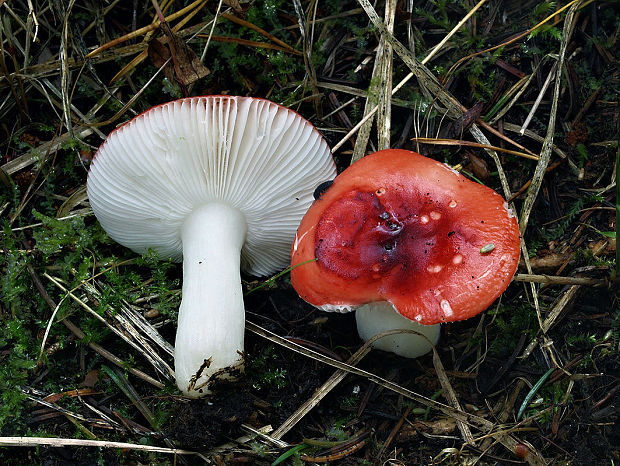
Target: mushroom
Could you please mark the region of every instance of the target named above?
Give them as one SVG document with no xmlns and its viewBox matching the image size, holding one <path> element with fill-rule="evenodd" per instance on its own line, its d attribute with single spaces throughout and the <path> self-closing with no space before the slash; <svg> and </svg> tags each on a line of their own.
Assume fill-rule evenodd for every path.
<svg viewBox="0 0 620 466">
<path fill-rule="evenodd" d="M 388 149 L 366 156 L 343 171 L 312 205 L 302 220 L 292 247 L 292 284 L 302 299 L 326 311 L 349 311 L 358 306 L 357 323 L 361 336 L 366 339 L 383 330 L 398 328 L 407 320 L 422 330 L 433 344 L 438 340 L 440 323 L 467 319 L 486 309 L 507 287 L 517 268 L 520 249 L 519 229 L 516 219 L 501 196 L 489 188 L 469 180 L 448 166 L 410 151 Z M 426 349 L 404 344 L 405 334 L 391 339 L 396 347 L 388 348 L 385 343 L 377 345 L 400 354 L 417 356 L 431 349 L 426 339 L 418 338 Z"/>
<path fill-rule="evenodd" d="M 240 272 L 263 277 L 287 266 L 291 244 L 298 224 L 313 199 L 315 185 L 335 176 L 335 166 L 328 146 L 317 130 L 298 114 L 267 100 L 247 97 L 208 96 L 181 99 L 152 108 L 111 133 L 96 153 L 90 168 L 87 185 L 88 196 L 95 216 L 112 239 L 140 254 L 152 250 L 160 257 L 183 262 L 183 284 L 175 346 L 175 370 L 177 385 L 187 395 L 196 397 L 209 392 L 213 379 L 232 378 L 242 369 L 244 355 L 244 306 Z"/>
</svg>

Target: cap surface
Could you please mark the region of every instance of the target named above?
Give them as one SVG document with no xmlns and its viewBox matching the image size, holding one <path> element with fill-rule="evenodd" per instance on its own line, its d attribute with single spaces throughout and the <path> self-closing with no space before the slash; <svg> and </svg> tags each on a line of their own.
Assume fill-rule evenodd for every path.
<svg viewBox="0 0 620 466">
<path fill-rule="evenodd" d="M 301 223 L 292 249 L 292 266 L 309 261 L 294 268 L 291 273 L 292 284 L 304 300 L 325 310 L 349 310 L 353 307 L 376 301 L 389 301 L 403 316 L 426 325 L 469 318 L 487 308 L 507 287 L 517 268 L 520 248 L 518 223 L 501 196 L 489 188 L 470 181 L 446 165 L 412 152 L 403 150 L 385 150 L 367 156 L 347 168 L 310 208 Z"/>
<path fill-rule="evenodd" d="M 247 220 L 248 232 L 241 259 L 241 269 L 256 276 L 272 273 L 288 264 L 291 240 L 302 216 L 312 201 L 312 193 L 317 184 L 335 176 L 335 167 L 328 146 L 317 130 L 299 114 L 266 100 L 246 97 L 208 96 L 181 99 L 152 108 L 111 133 L 96 154 L 90 168 L 87 186 L 91 206 L 102 226 L 115 241 L 139 253 L 152 249 L 162 257 L 182 260 L 181 227 L 186 217 L 196 208 L 210 201 L 222 201 L 242 211 Z"/>
</svg>

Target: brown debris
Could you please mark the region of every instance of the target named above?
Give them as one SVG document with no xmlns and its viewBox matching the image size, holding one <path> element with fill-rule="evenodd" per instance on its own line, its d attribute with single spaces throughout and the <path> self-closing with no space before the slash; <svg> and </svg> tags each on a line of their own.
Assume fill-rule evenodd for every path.
<svg viewBox="0 0 620 466">
<path fill-rule="evenodd" d="M 161 21 L 160 28 L 167 39 L 166 45 L 161 39 L 154 39 L 149 42 L 148 49 L 149 56 L 156 67 L 160 67 L 165 65 L 164 72 L 167 78 L 171 81 L 177 81 L 183 88 L 206 76 L 210 73 L 209 69 L 202 63 L 194 51 L 177 35 L 173 32 L 165 21 Z"/>
</svg>

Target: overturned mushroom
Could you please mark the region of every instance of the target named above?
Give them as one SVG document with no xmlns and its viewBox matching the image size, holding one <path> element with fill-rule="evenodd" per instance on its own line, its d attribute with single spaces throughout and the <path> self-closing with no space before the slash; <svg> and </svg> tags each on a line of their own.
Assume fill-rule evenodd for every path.
<svg viewBox="0 0 620 466">
<path fill-rule="evenodd" d="M 491 189 L 467 179 L 446 165 L 412 152 L 401 150 L 384 150 L 365 157 L 345 170 L 311 207 L 301 222 L 292 250 L 292 266 L 308 261 L 292 270 L 292 284 L 303 299 L 321 309 L 331 311 L 347 311 L 368 303 L 387 301 L 391 306 L 372 306 L 357 314 L 358 326 L 368 339 L 378 326 L 384 325 L 393 308 L 407 319 L 426 326 L 466 319 L 486 309 L 507 287 L 517 268 L 520 243 L 517 223 L 503 198 Z M 437 341 L 439 331 L 428 329 L 431 342 Z M 414 348 L 405 353 L 425 352 Z"/>
<path fill-rule="evenodd" d="M 244 346 L 244 310 L 240 271 L 263 277 L 288 265 L 290 246 L 300 219 L 312 201 L 312 193 L 317 184 L 335 176 L 335 167 L 328 146 L 316 129 L 298 114 L 266 100 L 242 97 L 211 96 L 181 99 L 156 107 L 138 116 L 109 135 L 96 154 L 91 166 L 87 186 L 91 206 L 102 226 L 113 239 L 139 253 L 152 249 L 161 257 L 183 262 L 183 286 L 175 349 L 175 368 L 177 384 L 184 393 L 194 397 L 206 393 L 212 380 L 231 376 L 242 367 Z"/>
</svg>

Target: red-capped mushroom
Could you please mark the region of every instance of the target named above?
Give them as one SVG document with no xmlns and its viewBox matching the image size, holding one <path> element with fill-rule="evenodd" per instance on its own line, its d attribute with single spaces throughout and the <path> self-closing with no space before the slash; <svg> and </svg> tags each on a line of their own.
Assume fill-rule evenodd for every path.
<svg viewBox="0 0 620 466">
<path fill-rule="evenodd" d="M 387 301 L 405 318 L 424 325 L 467 319 L 486 309 L 507 287 L 517 268 L 520 248 L 519 231 L 516 219 L 501 196 L 489 188 L 469 180 L 446 165 L 412 152 L 403 150 L 383 150 L 362 159 L 346 169 L 309 209 L 301 222 L 292 250 L 292 284 L 303 299 L 324 310 L 347 311 L 367 303 Z M 377 316 L 379 311 L 364 314 Z"/>
</svg>

